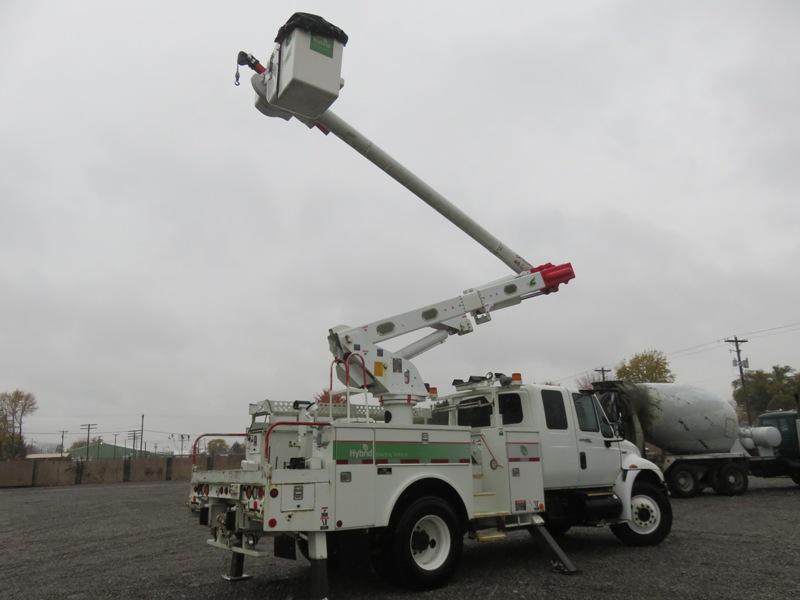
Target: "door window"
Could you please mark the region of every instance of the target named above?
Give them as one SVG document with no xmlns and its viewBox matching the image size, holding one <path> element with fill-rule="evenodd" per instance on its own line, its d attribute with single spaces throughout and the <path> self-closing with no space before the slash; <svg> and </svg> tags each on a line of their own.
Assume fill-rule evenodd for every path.
<svg viewBox="0 0 800 600">
<path fill-rule="evenodd" d="M 575 406 L 579 427 L 581 431 L 592 432 L 599 432 L 600 428 L 598 419 L 592 398 L 590 396 L 579 394 L 573 394 L 573 399 Z"/>
<path fill-rule="evenodd" d="M 507 425 L 521 423 L 523 419 L 522 402 L 519 394 L 514 393 L 512 394 L 501 394 L 499 397 L 499 411 L 502 417 L 502 424 Z"/>
<path fill-rule="evenodd" d="M 548 429 L 564 430 L 568 428 L 566 412 L 561 392 L 554 390 L 542 390 L 542 399 L 545 415 L 546 425 Z"/>
</svg>

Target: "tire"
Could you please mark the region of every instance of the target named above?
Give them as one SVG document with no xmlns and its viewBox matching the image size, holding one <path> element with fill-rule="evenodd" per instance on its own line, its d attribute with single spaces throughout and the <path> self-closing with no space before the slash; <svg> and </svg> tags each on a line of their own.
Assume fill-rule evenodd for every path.
<svg viewBox="0 0 800 600">
<path fill-rule="evenodd" d="M 800 486 L 800 471 L 796 471 L 791 473 L 791 478 L 794 483 Z"/>
<path fill-rule="evenodd" d="M 673 467 L 669 470 L 668 483 L 670 492 L 673 496 L 683 498 L 689 498 L 698 495 L 700 491 L 700 486 L 697 478 L 691 469 L 682 465 L 678 465 Z"/>
<path fill-rule="evenodd" d="M 718 494 L 731 496 L 744 494 L 748 488 L 748 477 L 747 470 L 741 465 L 737 463 L 729 463 L 722 466 L 715 475 L 714 480 L 714 489 Z"/>
<path fill-rule="evenodd" d="M 632 519 L 628 522 L 610 525 L 610 527 L 615 536 L 626 545 L 633 546 L 642 546 L 655 545 L 661 542 L 670 532 L 672 523 L 672 511 L 668 496 L 660 487 L 651 483 L 636 481 L 633 487 L 631 499 Z"/>
<path fill-rule="evenodd" d="M 396 584 L 415 590 L 433 589 L 444 585 L 452 576 L 462 553 L 464 530 L 451 506 L 439 497 L 428 496 L 420 498 L 413 502 L 403 511 L 386 541 L 393 565 L 391 577 Z"/>
</svg>

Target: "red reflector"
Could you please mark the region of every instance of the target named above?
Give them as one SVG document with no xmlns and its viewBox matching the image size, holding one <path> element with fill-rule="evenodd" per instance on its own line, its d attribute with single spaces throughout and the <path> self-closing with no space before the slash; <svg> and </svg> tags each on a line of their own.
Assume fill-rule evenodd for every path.
<svg viewBox="0 0 800 600">
<path fill-rule="evenodd" d="M 245 489 L 245 494 L 247 499 L 249 499 L 253 496 L 252 495 L 253 490 L 251 486 L 246 486 Z"/>
<path fill-rule="evenodd" d="M 277 525 L 277 520 L 274 518 L 270 518 L 268 522 L 268 526 L 271 528 L 275 528 Z"/>
<path fill-rule="evenodd" d="M 279 495 L 279 491 L 278 488 L 274 487 L 270 489 L 270 497 L 275 498 Z M 259 494 L 263 497 L 263 493 Z M 263 491 L 263 487 L 262 490 Z"/>
<path fill-rule="evenodd" d="M 344 523 L 340 520 L 337 520 L 336 525 L 337 528 L 341 528 L 343 524 Z"/>
</svg>

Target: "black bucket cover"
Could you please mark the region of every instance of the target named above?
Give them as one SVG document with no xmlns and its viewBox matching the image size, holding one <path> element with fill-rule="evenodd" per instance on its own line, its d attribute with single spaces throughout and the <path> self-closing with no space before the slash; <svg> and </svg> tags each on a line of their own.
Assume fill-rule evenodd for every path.
<svg viewBox="0 0 800 600">
<path fill-rule="evenodd" d="M 307 13 L 299 12 L 293 14 L 285 24 L 280 28 L 274 42 L 281 44 L 290 34 L 293 30 L 298 28 L 309 32 L 331 38 L 339 42 L 343 45 L 347 45 L 348 37 L 346 33 L 334 25 L 319 16 Z"/>
</svg>

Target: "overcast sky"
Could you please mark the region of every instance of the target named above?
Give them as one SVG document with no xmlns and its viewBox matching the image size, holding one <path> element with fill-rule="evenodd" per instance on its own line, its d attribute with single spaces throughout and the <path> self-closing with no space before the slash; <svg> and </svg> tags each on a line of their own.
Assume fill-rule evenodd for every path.
<svg viewBox="0 0 800 600">
<path fill-rule="evenodd" d="M 306 399 L 326 386 L 328 367 L 327 329 L 336 324 L 356 325 L 433 302 L 510 273 L 504 265 L 336 138 L 255 112 L 249 82 L 233 87 L 236 52 L 244 48 L 265 60 L 278 27 L 297 9 L 320 14 L 350 34 L 342 68 L 346 83 L 333 109 L 534 263 L 571 261 L 578 277 L 558 293 L 495 314 L 493 321 L 416 359 L 423 378 L 447 392 L 452 378 L 489 371 L 521 371 L 527 380 L 573 384 L 577 376 L 651 347 L 668 352 L 678 380 L 729 395 L 735 374 L 725 336 L 749 335 L 744 349 L 752 368 L 800 364 L 800 234 L 800 5 L 795 2 L 451 2 L 356 3 L 38 2 L 18 0 L 0 6 L 0 390 L 25 389 L 37 396 L 40 410 L 25 423 L 30 439 L 53 442 L 59 428 L 75 440 L 81 423 L 97 423 L 102 432 L 132 430 L 144 412 L 148 443 L 168 444 L 165 432 L 241 431 L 247 423 L 247 404 L 261 399 Z"/>
</svg>

